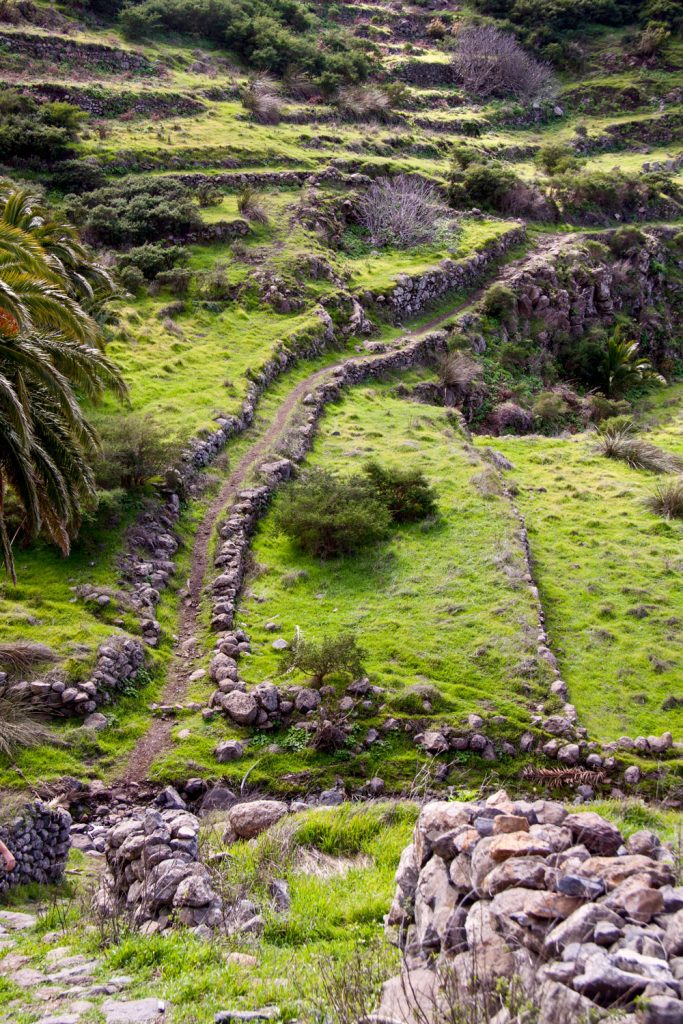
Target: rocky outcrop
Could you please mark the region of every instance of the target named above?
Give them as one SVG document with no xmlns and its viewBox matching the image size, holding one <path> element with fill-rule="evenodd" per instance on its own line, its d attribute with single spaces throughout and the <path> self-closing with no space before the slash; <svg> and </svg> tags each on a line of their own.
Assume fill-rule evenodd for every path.
<svg viewBox="0 0 683 1024">
<path fill-rule="evenodd" d="M 98 707 L 111 701 L 116 693 L 131 685 L 144 664 L 145 657 L 143 644 L 136 638 L 114 635 L 98 648 L 94 668 L 88 680 L 70 683 L 65 681 L 55 672 L 55 678 L 50 678 L 12 683 L 5 677 L 3 682 L 0 673 L 0 693 L 5 691 L 22 697 L 46 714 L 61 716 L 77 714 L 86 715 L 93 713 Z"/>
<path fill-rule="evenodd" d="M 610 326 L 620 313 L 647 322 L 653 306 L 657 306 L 659 314 L 656 332 L 650 329 L 644 352 L 658 367 L 677 357 L 676 336 L 670 308 L 677 300 L 676 287 L 669 282 L 663 268 L 667 258 L 666 243 L 672 233 L 669 228 L 644 232 L 644 240 L 616 256 L 608 247 L 614 231 L 552 239 L 522 262 L 503 269 L 496 282 L 513 293 L 515 305 L 510 314 L 502 316 L 499 329 L 501 340 L 533 338 L 541 349 L 553 356 L 568 336 L 579 339 L 592 326 Z M 469 314 L 460 318 L 461 327 L 470 338 L 475 351 L 484 351 L 487 343 L 481 320 Z"/>
<path fill-rule="evenodd" d="M 537 1007 L 541 1024 L 599 1018 L 614 1006 L 626 1012 L 638 1002 L 649 1024 L 683 1020 L 681 980 L 683 973 L 683 889 L 675 888 L 673 852 L 646 829 L 625 840 L 614 825 L 592 812 L 570 813 L 560 804 L 544 800 L 512 800 L 501 791 L 479 803 L 433 802 L 424 805 L 414 831 L 413 843 L 403 851 L 396 876 L 397 892 L 386 920 L 387 932 L 404 952 L 403 976 L 386 984 L 378 1015 L 406 1021 L 406 1002 L 421 1005 L 428 1019 L 434 1019 L 437 1002 L 477 1001 L 501 1022 L 515 1019 L 503 1010 L 505 985 L 516 978 L 522 989 L 519 995 Z"/>
<path fill-rule="evenodd" d="M 500 258 L 511 248 L 522 243 L 526 237 L 526 227 L 522 224 L 507 231 L 486 245 L 478 252 L 463 260 L 446 259 L 423 273 L 414 275 L 402 274 L 397 275 L 395 282 L 390 288 L 379 291 L 368 290 L 362 294 L 361 298 L 366 308 L 376 310 L 393 322 L 398 323 L 415 316 L 430 306 L 442 300 L 449 294 L 475 285 L 495 261 Z"/>
<path fill-rule="evenodd" d="M 35 882 L 43 884 L 58 882 L 63 875 L 70 847 L 70 832 L 71 818 L 67 811 L 57 807 L 53 808 L 39 801 L 28 805 L 6 824 L 0 826 L 0 839 L 13 854 L 17 864 L 11 873 L 6 872 L 0 862 L 0 898 L 13 886 Z"/>
</svg>

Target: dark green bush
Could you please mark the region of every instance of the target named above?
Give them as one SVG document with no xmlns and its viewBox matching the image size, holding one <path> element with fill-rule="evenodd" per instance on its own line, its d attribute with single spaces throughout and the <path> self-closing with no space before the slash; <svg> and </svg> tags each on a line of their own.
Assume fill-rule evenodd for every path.
<svg viewBox="0 0 683 1024">
<path fill-rule="evenodd" d="M 494 161 L 486 163 L 472 163 L 464 171 L 461 178 L 461 183 L 467 200 L 470 204 L 494 210 L 500 210 L 504 200 L 515 186 L 519 184 L 519 180 L 513 171 L 499 163 Z M 458 180 L 454 178 L 454 183 Z"/>
<path fill-rule="evenodd" d="M 516 297 L 512 290 L 503 284 L 498 283 L 489 287 L 485 293 L 482 302 L 482 307 L 485 314 L 496 319 L 502 320 L 506 320 L 516 312 L 517 304 Z"/>
<path fill-rule="evenodd" d="M 389 512 L 393 520 L 398 523 L 418 521 L 436 513 L 436 493 L 422 472 L 410 467 L 403 468 L 382 466 L 373 461 L 364 467 L 364 472 L 370 481 L 375 493 Z"/>
<path fill-rule="evenodd" d="M 173 245 L 167 246 L 156 243 L 147 243 L 141 246 L 133 248 L 119 258 L 119 268 L 135 267 L 139 269 L 147 280 L 153 280 L 160 273 L 171 269 L 178 264 L 188 263 L 189 257 L 189 250 L 183 246 Z"/>
<path fill-rule="evenodd" d="M 67 193 L 81 193 L 94 190 L 103 187 L 106 181 L 106 177 L 100 164 L 93 157 L 83 159 L 66 159 L 57 164 L 52 174 L 51 181 L 56 188 Z"/>
<path fill-rule="evenodd" d="M 179 182 L 163 178 L 139 180 L 126 177 L 120 183 L 77 196 L 67 196 L 65 202 L 68 216 L 81 227 L 85 237 L 91 244 L 118 246 L 133 246 L 162 239 L 183 237 L 203 226 L 198 207 L 193 204 L 190 191 Z"/>
<path fill-rule="evenodd" d="M 127 3 L 118 17 L 127 38 L 138 39 L 163 31 L 175 31 L 205 38 L 233 52 L 250 67 L 280 75 L 296 70 L 316 79 L 320 87 L 331 92 L 341 83 L 364 80 L 372 69 L 367 44 L 363 44 L 345 31 L 327 28 L 319 18 L 313 5 L 296 0 L 170 0 L 143 0 L 143 3 Z"/>
<path fill-rule="evenodd" d="M 640 248 L 645 244 L 646 240 L 645 235 L 637 228 L 633 226 L 625 225 L 616 230 L 608 241 L 609 248 L 616 256 L 622 256 L 629 250 L 635 248 Z"/>
<path fill-rule="evenodd" d="M 312 469 L 284 489 L 276 507 L 275 518 L 276 527 L 306 553 L 323 558 L 353 553 L 388 536 L 391 524 L 391 516 L 385 505 L 374 492 L 367 478 L 359 475 L 344 478 L 321 469 Z"/>
<path fill-rule="evenodd" d="M 103 422 L 100 428 L 102 443 L 101 453 L 94 469 L 98 485 L 109 490 L 117 488 L 129 490 L 143 486 L 154 478 L 160 476 L 174 460 L 178 452 L 178 446 L 168 440 L 166 432 L 148 415 L 133 413 L 123 416 L 117 416 Z"/>
<path fill-rule="evenodd" d="M 70 104 L 61 102 L 41 104 L 31 97 L 12 89 L 5 89 L 0 95 L 0 152 L 3 163 L 14 164 L 29 161 L 53 165 L 72 155 L 78 132 L 78 128 L 84 117 L 83 111 Z"/>
<path fill-rule="evenodd" d="M 134 295 L 139 294 L 144 288 L 146 283 L 144 275 L 140 269 L 136 266 L 132 265 L 120 268 L 118 274 L 119 280 L 124 289 Z"/>
</svg>

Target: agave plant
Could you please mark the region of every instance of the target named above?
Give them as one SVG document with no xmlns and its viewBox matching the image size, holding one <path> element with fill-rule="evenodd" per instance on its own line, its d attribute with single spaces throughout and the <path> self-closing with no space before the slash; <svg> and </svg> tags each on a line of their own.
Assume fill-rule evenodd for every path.
<svg viewBox="0 0 683 1024">
<path fill-rule="evenodd" d="M 650 362 L 639 354 L 639 345 L 637 341 L 627 340 L 622 335 L 621 331 L 618 327 L 608 340 L 602 370 L 602 390 L 607 398 L 618 398 L 634 387 L 645 384 L 665 383 L 664 378 L 654 370 Z"/>
<path fill-rule="evenodd" d="M 95 401 L 109 388 L 122 397 L 127 393 L 119 371 L 101 350 L 101 329 L 85 305 L 113 287 L 105 270 L 91 260 L 72 227 L 50 215 L 39 198 L 25 190 L 0 190 L 0 549 L 7 572 L 15 579 L 12 545 L 6 518 L 8 492 L 17 500 L 22 512 L 19 528 L 30 538 L 42 531 L 67 554 L 71 538 L 80 523 L 83 506 L 94 497 L 95 487 L 90 462 L 97 448 L 97 437 L 79 405 L 76 391 Z"/>
</svg>

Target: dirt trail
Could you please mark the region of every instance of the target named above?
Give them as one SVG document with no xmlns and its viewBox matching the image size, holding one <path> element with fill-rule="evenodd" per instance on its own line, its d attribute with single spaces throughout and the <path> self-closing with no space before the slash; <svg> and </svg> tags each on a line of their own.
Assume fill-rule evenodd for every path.
<svg viewBox="0 0 683 1024">
<path fill-rule="evenodd" d="M 329 374 L 337 367 L 351 360 L 372 359 L 371 353 L 365 357 L 354 354 L 312 373 L 293 388 L 279 407 L 271 423 L 242 457 L 207 510 L 195 536 L 192 554 L 192 568 L 188 583 L 188 594 L 182 605 L 177 641 L 169 671 L 168 679 L 160 700 L 161 704 L 176 704 L 184 699 L 189 683 L 189 677 L 202 653 L 196 636 L 204 582 L 209 562 L 210 541 L 216 522 L 228 504 L 239 492 L 250 469 L 261 461 L 285 432 L 290 416 L 300 399 L 310 392 L 317 381 Z M 146 779 L 152 764 L 169 743 L 173 720 L 169 718 L 156 718 L 134 748 L 118 783 L 140 782 Z M 491 284 L 489 280 L 454 307 L 415 329 L 406 331 L 402 337 L 407 341 L 427 333 L 476 303 Z M 555 239 L 551 236 L 532 252 L 535 257 Z"/>
</svg>

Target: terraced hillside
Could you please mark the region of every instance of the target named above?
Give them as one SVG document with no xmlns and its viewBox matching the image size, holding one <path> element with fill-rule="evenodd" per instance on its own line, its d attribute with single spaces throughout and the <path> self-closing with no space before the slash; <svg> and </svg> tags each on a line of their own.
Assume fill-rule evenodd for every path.
<svg viewBox="0 0 683 1024">
<path fill-rule="evenodd" d="M 400 966 L 431 993 L 436 963 L 467 973 L 467 999 L 423 1012 L 419 1024 L 578 1024 L 621 1013 L 630 1024 L 671 1024 L 681 1014 L 683 938 L 680 849 L 683 754 L 683 340 L 683 17 L 675 0 L 495 0 L 335 3 L 301 0 L 0 0 L 0 547 L 6 571 L 0 578 L 0 898 L 19 914 L 0 911 L 0 1020 L 20 1024 L 118 1024 L 130 1020 L 220 1024 L 250 1010 L 262 1021 L 413 1024 L 409 994 L 379 988 Z"/>
<path fill-rule="evenodd" d="M 50 717 L 56 739 L 4 755 L 2 785 L 14 787 L 64 779 L 241 782 L 295 795 L 344 785 L 351 793 L 380 778 L 386 792 L 407 793 L 418 777 L 434 785 L 460 785 L 554 769 L 591 766 L 600 792 L 624 785 L 624 769 L 648 792 L 678 797 L 680 710 L 680 524 L 644 507 L 658 475 L 599 454 L 595 427 L 611 417 L 633 416 L 637 438 L 680 453 L 680 281 L 681 49 L 674 24 L 631 7 L 581 32 L 552 19 L 537 38 L 519 9 L 376 3 L 319 5 L 294 15 L 277 4 L 260 41 L 238 20 L 188 19 L 181 2 L 161 11 L 150 0 L 117 13 L 89 6 L 8 2 L 0 9 L 0 130 L 6 181 L 44 192 L 115 274 L 118 290 L 99 313 L 108 352 L 128 386 L 129 408 L 110 396 L 85 408 L 106 440 L 97 511 L 91 507 L 66 560 L 45 538 L 13 542 L 17 580 L 0 586 L 0 641 L 47 643 L 58 659 L 51 668 L 9 674 L 5 685 Z M 300 549 L 283 532 L 281 512 L 297 463 L 306 473 L 362 474 L 372 459 L 385 468 L 419 470 L 434 490 L 436 511 L 424 520 L 401 523 L 376 545 L 327 559 Z M 545 62 L 542 88 L 475 86 L 461 63 L 467 34 L 487 25 L 510 32 Z M 363 684 L 334 672 L 319 691 L 306 686 L 306 672 L 280 665 L 299 631 L 310 642 L 352 633 L 363 650 Z M 407 242 L 396 227 L 372 237 L 369 215 L 393 181 L 426 191 L 430 223 Z M 668 382 L 648 391 L 636 374 L 621 388 L 604 382 L 606 356 L 616 328 Z M 111 470 L 126 445 L 152 423 L 171 474 Z"/>
</svg>

